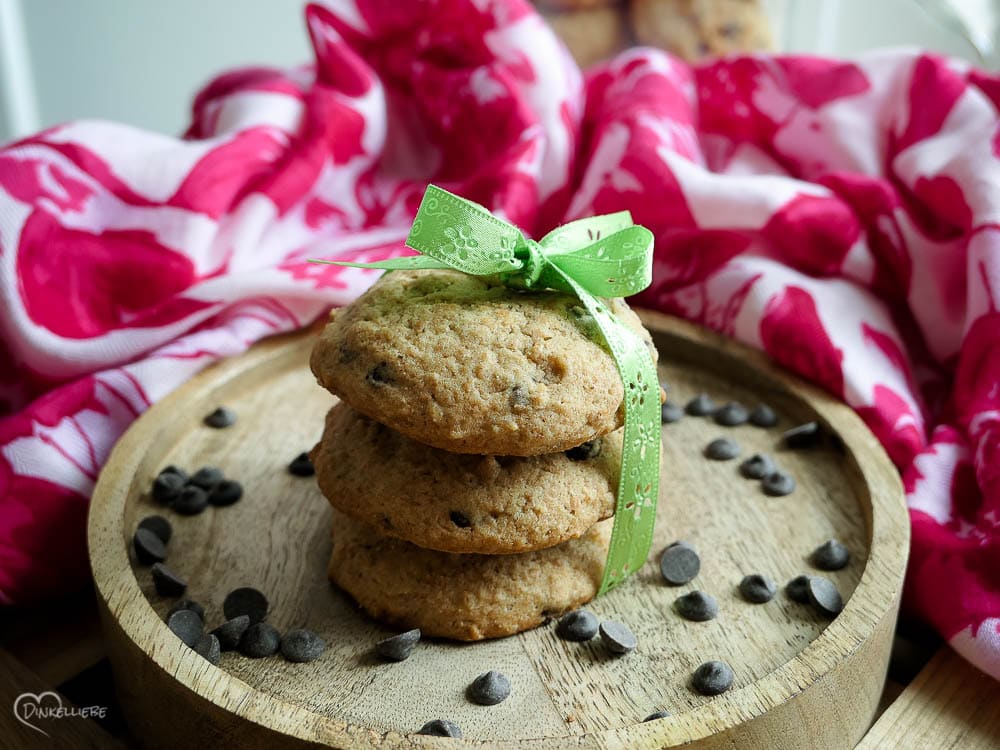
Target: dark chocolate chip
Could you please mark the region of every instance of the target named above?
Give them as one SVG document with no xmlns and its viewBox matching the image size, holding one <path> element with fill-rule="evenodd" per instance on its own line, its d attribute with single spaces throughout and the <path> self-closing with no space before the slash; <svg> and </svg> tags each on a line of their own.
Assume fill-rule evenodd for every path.
<svg viewBox="0 0 1000 750">
<path fill-rule="evenodd" d="M 700 558 L 695 549 L 685 542 L 677 542 L 667 547 L 663 552 L 660 559 L 660 570 L 665 581 L 673 585 L 680 585 L 688 583 L 696 577 L 700 570 Z"/>
<path fill-rule="evenodd" d="M 248 615 L 251 626 L 265 619 L 270 605 L 265 595 L 257 589 L 250 587 L 241 587 L 230 592 L 226 597 L 223 604 L 223 611 L 226 619 L 232 619 L 241 615 Z"/>
<path fill-rule="evenodd" d="M 801 604 L 809 604 L 808 587 L 808 576 L 804 575 L 800 575 L 790 580 L 785 587 L 785 593 L 791 600 Z"/>
<path fill-rule="evenodd" d="M 184 475 L 164 470 L 154 480 L 152 485 L 151 494 L 154 500 L 164 504 L 168 503 L 178 496 L 185 484 L 187 478 Z"/>
<path fill-rule="evenodd" d="M 290 662 L 301 663 L 311 662 L 316 659 L 322 654 L 326 647 L 324 640 L 314 632 L 306 629 L 295 629 L 285 634 L 281 639 L 280 647 L 282 655 Z"/>
<path fill-rule="evenodd" d="M 607 650 L 613 654 L 619 655 L 628 653 L 637 647 L 637 638 L 628 627 L 621 623 L 614 621 L 608 620 L 602 622 L 599 629 L 603 643 Z"/>
<path fill-rule="evenodd" d="M 772 427 L 776 425 L 778 421 L 776 413 L 768 406 L 763 404 L 759 404 L 750 411 L 748 417 L 748 421 L 752 424 L 759 427 L 766 428 Z"/>
<path fill-rule="evenodd" d="M 183 469 L 175 465 L 171 464 L 161 470 L 160 475 L 167 474 L 174 474 L 181 477 L 186 482 L 188 478 L 188 473 Z"/>
<path fill-rule="evenodd" d="M 413 629 L 379 641 L 375 644 L 375 651 L 383 659 L 399 662 L 409 658 L 416 644 L 420 641 L 421 633 L 420 629 Z"/>
<path fill-rule="evenodd" d="M 243 635 L 251 624 L 248 615 L 241 615 L 228 620 L 213 630 L 211 633 L 217 637 L 223 651 L 233 650 L 237 648 Z"/>
<path fill-rule="evenodd" d="M 132 539 L 137 561 L 142 565 L 151 565 L 157 562 L 163 562 L 166 558 L 166 548 L 162 540 L 151 530 L 138 527 Z"/>
<path fill-rule="evenodd" d="M 222 471 L 216 467 L 209 466 L 205 466 L 200 468 L 188 478 L 188 485 L 199 487 L 207 491 L 211 489 L 216 484 L 224 479 L 224 475 Z"/>
<path fill-rule="evenodd" d="M 176 602 L 168 611 L 167 616 L 168 618 L 175 613 L 182 610 L 188 610 L 192 611 L 200 617 L 204 623 L 205 617 L 205 611 L 202 605 L 196 601 L 188 598 L 184 598 Z"/>
<path fill-rule="evenodd" d="M 744 577 L 739 584 L 739 590 L 744 599 L 748 602 L 758 604 L 765 603 L 771 600 L 776 593 L 777 589 L 776 585 L 772 579 L 760 574 L 751 574 Z"/>
<path fill-rule="evenodd" d="M 701 664 L 695 671 L 692 677 L 692 687 L 699 693 L 706 696 L 713 696 L 721 694 L 730 688 L 734 679 L 734 673 L 729 665 L 721 661 L 713 660 Z"/>
<path fill-rule="evenodd" d="M 162 563 L 155 563 L 152 567 L 152 579 L 156 590 L 161 596 L 176 597 L 183 595 L 187 587 L 187 582 L 168 568 Z"/>
<path fill-rule="evenodd" d="M 748 419 L 748 413 L 745 407 L 741 404 L 737 402 L 728 402 L 715 411 L 713 417 L 716 423 L 723 426 L 737 426 L 746 423 Z"/>
<path fill-rule="evenodd" d="M 792 493 L 796 487 L 796 483 L 793 477 L 789 474 L 780 470 L 776 470 L 765 476 L 761 482 L 761 486 L 766 495 L 773 496 L 784 496 Z"/>
<path fill-rule="evenodd" d="M 229 506 L 235 503 L 241 499 L 243 495 L 243 487 L 239 482 L 229 479 L 223 479 L 212 488 L 208 494 L 208 502 L 214 506 L 220 507 Z"/>
<path fill-rule="evenodd" d="M 209 495 L 206 491 L 200 487 L 188 484 L 181 492 L 170 504 L 170 508 L 176 512 L 183 515 L 196 515 L 201 513 L 207 508 Z"/>
<path fill-rule="evenodd" d="M 314 476 L 315 470 L 308 453 L 302 452 L 291 461 L 288 466 L 289 473 L 295 476 L 302 477 Z"/>
<path fill-rule="evenodd" d="M 700 622 L 712 620 L 718 615 L 718 603 L 714 597 L 701 591 L 696 590 L 682 596 L 675 600 L 674 606 L 678 614 L 690 621 Z"/>
<path fill-rule="evenodd" d="M 761 479 L 777 470 L 775 463 L 768 455 L 757 453 L 745 460 L 741 463 L 739 468 L 740 472 L 745 478 L 758 480 Z"/>
<path fill-rule="evenodd" d="M 435 719 L 424 724 L 416 734 L 444 737 L 457 738 L 463 738 L 462 732 L 459 726 L 447 720 L 439 719 Z"/>
<path fill-rule="evenodd" d="M 652 721 L 663 718 L 667 718 L 671 716 L 670 712 L 663 710 L 652 713 L 643 719 L 643 723 Z"/>
<path fill-rule="evenodd" d="M 158 515 L 151 515 L 142 519 L 136 528 L 141 529 L 147 529 L 153 533 L 166 545 L 170 540 L 172 536 L 172 526 L 168 520 L 162 516 Z"/>
<path fill-rule="evenodd" d="M 449 517 L 452 523 L 459 528 L 470 528 L 472 524 L 470 520 L 462 513 L 458 511 L 450 511 Z"/>
<path fill-rule="evenodd" d="M 831 618 L 842 612 L 843 606 L 842 598 L 835 584 L 825 577 L 817 576 L 808 576 L 807 592 L 809 601 L 820 614 Z"/>
<path fill-rule="evenodd" d="M 703 393 L 696 396 L 687 403 L 685 407 L 687 414 L 694 416 L 706 416 L 714 413 L 716 407 L 714 401 L 706 394 Z"/>
<path fill-rule="evenodd" d="M 584 609 L 566 613 L 559 621 L 555 632 L 560 638 L 570 641 L 581 642 L 590 640 L 597 634 L 599 627 L 599 622 L 595 615 Z"/>
<path fill-rule="evenodd" d="M 813 421 L 795 427 L 783 433 L 782 438 L 782 442 L 787 448 L 794 449 L 804 449 L 816 447 L 822 442 L 822 430 L 817 422 Z"/>
<path fill-rule="evenodd" d="M 204 418 L 204 425 L 218 429 L 226 428 L 231 426 L 235 423 L 237 418 L 235 412 L 227 407 L 218 407 Z"/>
<path fill-rule="evenodd" d="M 600 455 L 602 448 L 602 443 L 601 439 L 595 439 L 565 451 L 565 455 L 571 460 L 576 461 L 582 461 L 595 458 Z"/>
<path fill-rule="evenodd" d="M 526 389 L 522 386 L 516 385 L 511 388 L 510 392 L 509 401 L 511 408 L 523 408 L 530 405 L 530 398 Z"/>
<path fill-rule="evenodd" d="M 466 693 L 469 700 L 480 705 L 490 706 L 498 704 L 505 700 L 511 694 L 511 685 L 509 680 L 506 676 L 499 672 L 492 670 L 478 676 L 468 687 Z"/>
<path fill-rule="evenodd" d="M 661 406 L 661 424 L 675 423 L 684 417 L 684 410 L 678 405 L 670 401 L 666 401 Z"/>
<path fill-rule="evenodd" d="M 387 362 L 381 362 L 370 370 L 366 376 L 366 380 L 370 383 L 377 385 L 381 385 L 389 383 L 392 379 L 392 375 L 390 367 Z"/>
<path fill-rule="evenodd" d="M 203 635 L 203 620 L 193 610 L 185 609 L 174 613 L 167 618 L 167 626 L 186 646 L 193 647 Z"/>
<path fill-rule="evenodd" d="M 264 622 L 258 622 L 249 626 L 242 636 L 238 647 L 241 654 L 253 658 L 262 658 L 275 654 L 280 647 L 281 637 L 277 630 L 269 624 Z"/>
<path fill-rule="evenodd" d="M 730 460 L 738 456 L 742 450 L 739 445 L 734 439 L 722 437 L 712 441 L 704 448 L 704 455 L 709 459 L 721 461 Z"/>
<path fill-rule="evenodd" d="M 218 665 L 221 657 L 221 651 L 220 642 L 214 634 L 203 634 L 193 646 L 194 650 L 211 664 Z"/>
<path fill-rule="evenodd" d="M 842 569 L 849 563 L 850 557 L 850 552 L 844 545 L 835 539 L 830 539 L 815 549 L 811 556 L 812 563 L 816 568 L 827 571 L 834 571 Z"/>
</svg>

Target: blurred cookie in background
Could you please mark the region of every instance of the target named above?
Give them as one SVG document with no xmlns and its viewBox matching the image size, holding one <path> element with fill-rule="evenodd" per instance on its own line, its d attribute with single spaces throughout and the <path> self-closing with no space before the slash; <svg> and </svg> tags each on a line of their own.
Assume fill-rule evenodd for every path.
<svg viewBox="0 0 1000 750">
<path fill-rule="evenodd" d="M 578 9 L 559 12 L 544 12 L 545 17 L 556 33 L 565 44 L 579 65 L 585 68 L 592 64 L 609 58 L 633 44 L 627 21 L 626 6 L 619 4 L 599 4 L 600 0 L 549 0 L 544 3 L 539 3 L 539 7 L 548 7 L 550 3 L 554 5 L 577 6 Z"/>
<path fill-rule="evenodd" d="M 732 53 L 770 49 L 772 45 L 770 26 L 761 0 L 630 0 L 630 16 L 633 34 L 640 44 L 660 47 L 686 60 L 695 60 L 711 56 L 720 56 Z"/>
</svg>

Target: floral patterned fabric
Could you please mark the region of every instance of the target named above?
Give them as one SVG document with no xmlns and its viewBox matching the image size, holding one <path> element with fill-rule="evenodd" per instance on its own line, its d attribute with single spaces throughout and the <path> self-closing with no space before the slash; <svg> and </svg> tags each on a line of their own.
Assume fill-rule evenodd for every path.
<svg viewBox="0 0 1000 750">
<path fill-rule="evenodd" d="M 315 64 L 291 70 L 244 69 L 215 78 L 195 99 L 190 128 L 179 140 L 104 121 L 60 125 L 0 150 L 0 602 L 54 596 L 86 582 L 85 518 L 89 494 L 114 442 L 144 409 L 210 363 L 241 352 L 264 336 L 298 328 L 362 292 L 376 278 L 371 271 L 306 264 L 307 257 L 373 260 L 405 252 L 401 241 L 429 181 L 484 204 L 537 237 L 560 222 L 625 209 L 656 234 L 655 284 L 633 301 L 693 320 L 768 352 L 778 362 L 825 387 L 857 410 L 902 472 L 914 528 L 906 602 L 977 666 L 1000 678 L 1000 79 L 934 55 L 886 51 L 851 62 L 800 56 L 741 56 L 693 67 L 652 49 L 634 49 L 582 75 L 541 19 L 521 0 L 332 1 L 305 10 Z"/>
</svg>

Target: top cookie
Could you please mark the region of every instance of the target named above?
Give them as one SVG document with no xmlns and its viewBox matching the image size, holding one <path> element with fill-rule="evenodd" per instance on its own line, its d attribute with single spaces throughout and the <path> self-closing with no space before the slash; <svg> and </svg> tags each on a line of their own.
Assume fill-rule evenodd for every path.
<svg viewBox="0 0 1000 750">
<path fill-rule="evenodd" d="M 335 312 L 312 352 L 311 367 L 320 383 L 356 410 L 417 441 L 451 452 L 521 456 L 561 452 L 621 427 L 623 385 L 612 358 L 590 316 L 574 296 L 547 291 L 529 292 L 510 289 L 492 277 L 477 277 L 446 269 L 390 272 L 350 306 Z M 619 319 L 639 334 L 656 357 L 651 337 L 622 299 L 606 303 Z"/>
</svg>

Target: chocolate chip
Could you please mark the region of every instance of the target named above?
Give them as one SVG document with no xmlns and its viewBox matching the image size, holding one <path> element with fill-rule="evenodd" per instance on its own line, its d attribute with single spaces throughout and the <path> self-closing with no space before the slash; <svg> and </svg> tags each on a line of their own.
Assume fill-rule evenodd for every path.
<svg viewBox="0 0 1000 750">
<path fill-rule="evenodd" d="M 421 633 L 420 629 L 413 629 L 379 641 L 375 644 L 375 652 L 384 659 L 398 662 L 407 659 L 411 654 L 416 644 L 420 641 Z"/>
<path fill-rule="evenodd" d="M 220 429 L 229 427 L 235 423 L 237 418 L 235 412 L 228 408 L 224 407 L 218 407 L 204 418 L 204 424 L 213 428 Z"/>
<path fill-rule="evenodd" d="M 700 558 L 695 549 L 685 542 L 676 542 L 665 549 L 660 558 L 660 570 L 665 581 L 673 585 L 680 585 L 688 583 L 696 577 L 700 570 Z"/>
<path fill-rule="evenodd" d="M 465 515 L 458 511 L 450 511 L 449 517 L 452 523 L 459 528 L 470 528 L 472 524 L 470 520 Z"/>
<path fill-rule="evenodd" d="M 601 439 L 595 439 L 565 451 L 565 455 L 571 460 L 576 461 L 582 461 L 595 458 L 600 455 L 602 448 L 602 443 Z"/>
<path fill-rule="evenodd" d="M 796 487 L 796 483 L 793 477 L 784 471 L 776 470 L 764 477 L 761 484 L 763 490 L 767 495 L 774 496 L 784 496 L 792 493 Z"/>
<path fill-rule="evenodd" d="M 171 464 L 161 470 L 160 475 L 167 474 L 174 474 L 181 477 L 186 482 L 188 478 L 188 473 L 183 469 L 175 465 Z"/>
<path fill-rule="evenodd" d="M 505 700 L 511 693 L 511 685 L 509 680 L 506 676 L 499 672 L 492 670 L 478 676 L 468 687 L 466 693 L 469 700 L 480 705 L 490 706 L 498 704 Z"/>
<path fill-rule="evenodd" d="M 664 710 L 660 710 L 650 714 L 644 720 L 643 718 L 643 723 L 663 718 L 667 718 L 671 716 L 669 712 Z"/>
<path fill-rule="evenodd" d="M 729 665 L 721 661 L 713 660 L 701 664 L 695 671 L 692 677 L 692 687 L 699 693 L 706 696 L 713 696 L 721 694 L 730 688 L 734 679 L 734 673 Z"/>
<path fill-rule="evenodd" d="M 157 536 L 164 545 L 168 544 L 172 536 L 172 526 L 168 520 L 162 516 L 158 515 L 151 515 L 142 519 L 136 529 L 147 529 Z"/>
<path fill-rule="evenodd" d="M 511 408 L 523 408 L 530 405 L 530 399 L 527 390 L 521 386 L 517 385 L 511 388 L 510 392 L 509 401 Z"/>
<path fill-rule="evenodd" d="M 424 724 L 416 734 L 444 737 L 459 738 L 463 737 L 462 732 L 459 726 L 447 720 L 439 719 L 435 719 Z"/>
<path fill-rule="evenodd" d="M 176 512 L 183 515 L 195 515 L 199 514 L 205 510 L 208 504 L 208 493 L 200 487 L 188 484 L 181 492 L 170 504 L 170 508 Z"/>
<path fill-rule="evenodd" d="M 152 578 L 156 592 L 162 596 L 177 597 L 183 595 L 187 587 L 187 582 L 168 568 L 163 563 L 159 562 L 152 565 Z"/>
<path fill-rule="evenodd" d="M 599 629 L 604 646 L 613 654 L 619 655 L 628 653 L 637 647 L 637 639 L 630 629 L 623 624 L 615 621 L 608 620 L 602 622 Z"/>
<path fill-rule="evenodd" d="M 769 578 L 760 574 L 751 574 L 744 577 L 739 584 L 739 590 L 744 599 L 749 602 L 757 604 L 769 602 L 774 596 L 777 590 L 776 584 Z"/>
<path fill-rule="evenodd" d="M 242 486 L 239 482 L 229 479 L 223 479 L 212 488 L 207 497 L 208 502 L 214 506 L 219 507 L 229 506 L 235 503 L 241 499 L 244 491 Z"/>
<path fill-rule="evenodd" d="M 207 491 L 224 479 L 224 475 L 222 471 L 216 467 L 209 466 L 205 466 L 200 468 L 193 474 L 189 477 L 187 485 L 198 487 Z"/>
<path fill-rule="evenodd" d="M 714 402 L 706 393 L 701 393 L 689 401 L 684 408 L 687 414 L 694 416 L 706 416 L 714 413 L 716 407 Z"/>
<path fill-rule="evenodd" d="M 713 416 L 715 422 L 720 425 L 725 426 L 734 426 L 741 425 L 747 422 L 748 417 L 748 413 L 745 407 L 741 404 L 737 402 L 730 402 L 716 409 Z"/>
<path fill-rule="evenodd" d="M 151 490 L 152 497 L 155 501 L 166 504 L 173 500 L 181 491 L 184 486 L 187 479 L 185 475 L 165 470 L 154 479 Z"/>
<path fill-rule="evenodd" d="M 811 561 L 816 568 L 827 571 L 834 571 L 842 569 L 849 563 L 850 557 L 849 550 L 841 543 L 835 539 L 830 539 L 815 549 L 811 556 Z"/>
<path fill-rule="evenodd" d="M 675 600 L 674 606 L 679 615 L 690 621 L 700 622 L 712 620 L 718 615 L 718 603 L 714 596 L 696 590 L 682 596 Z"/>
<path fill-rule="evenodd" d="M 591 640 L 597 634 L 599 627 L 598 618 L 587 610 L 581 609 L 566 614 L 560 619 L 556 628 L 556 634 L 564 640 L 579 642 Z"/>
<path fill-rule="evenodd" d="M 366 374 L 366 380 L 370 383 L 377 385 L 382 385 L 391 382 L 392 378 L 391 370 L 387 362 L 380 362 Z"/>
<path fill-rule="evenodd" d="M 241 587 L 230 592 L 225 598 L 223 605 L 223 611 L 226 619 L 232 619 L 241 615 L 248 615 L 251 625 L 257 624 L 266 618 L 269 608 L 269 604 L 265 595 L 257 589 L 250 587 Z"/>
<path fill-rule="evenodd" d="M 822 442 L 822 430 L 817 422 L 813 421 L 795 427 L 783 433 L 782 438 L 782 442 L 787 448 L 794 449 L 804 449 L 816 447 Z"/>
<path fill-rule="evenodd" d="M 320 656 L 326 648 L 324 640 L 314 632 L 306 629 L 295 629 L 287 633 L 281 638 L 280 649 L 283 656 L 290 662 L 301 663 L 311 662 Z"/>
<path fill-rule="evenodd" d="M 750 411 L 748 417 L 748 421 L 752 424 L 759 427 L 766 428 L 772 427 L 776 425 L 778 421 L 776 413 L 769 407 L 763 404 L 759 404 Z"/>
<path fill-rule="evenodd" d="M 829 579 L 819 576 L 808 576 L 807 591 L 809 601 L 819 613 L 827 617 L 834 617 L 842 611 L 843 607 L 842 598 L 836 586 Z"/>
<path fill-rule="evenodd" d="M 166 548 L 163 542 L 152 530 L 138 527 L 133 537 L 133 545 L 136 555 L 137 561 L 142 565 L 151 565 L 157 562 L 163 562 L 166 558 Z"/>
<path fill-rule="evenodd" d="M 221 657 L 221 651 L 220 642 L 214 634 L 203 634 L 193 646 L 194 650 L 211 664 L 218 665 Z"/>
<path fill-rule="evenodd" d="M 785 593 L 791 600 L 801 604 L 809 604 L 808 587 L 808 576 L 804 575 L 800 575 L 792 579 L 786 584 Z"/>
<path fill-rule="evenodd" d="M 193 610 L 185 609 L 174 613 L 167 618 L 167 626 L 186 646 L 193 647 L 203 635 L 203 620 Z"/>
<path fill-rule="evenodd" d="M 757 453 L 745 460 L 741 463 L 739 468 L 740 472 L 745 478 L 758 480 L 761 479 L 777 470 L 775 463 L 768 455 Z"/>
<path fill-rule="evenodd" d="M 200 617 L 204 623 L 205 617 L 205 611 L 202 605 L 196 601 L 188 598 L 184 598 L 176 602 L 168 611 L 167 616 L 168 618 L 175 613 L 182 610 L 188 610 L 192 611 Z"/>
<path fill-rule="evenodd" d="M 661 423 L 664 424 L 678 422 L 684 415 L 684 410 L 678 405 L 670 401 L 666 401 L 661 406 Z"/>
<path fill-rule="evenodd" d="M 237 648 L 243 635 L 250 625 L 250 618 L 246 615 L 241 615 L 228 620 L 213 630 L 212 634 L 216 636 L 223 651 L 233 650 Z"/>
<path fill-rule="evenodd" d="M 302 452 L 291 461 L 288 466 L 289 473 L 295 476 L 302 477 L 314 476 L 315 469 L 307 452 Z"/>
<path fill-rule="evenodd" d="M 264 622 L 258 622 L 249 626 L 241 638 L 238 646 L 240 653 L 251 658 L 262 658 L 275 654 L 280 647 L 281 637 L 277 630 L 269 624 Z"/>
<path fill-rule="evenodd" d="M 715 439 L 708 444 L 704 451 L 704 455 L 709 459 L 722 461 L 726 460 L 730 460 L 738 456 L 741 451 L 739 444 L 733 439 L 724 437 Z"/>
</svg>

